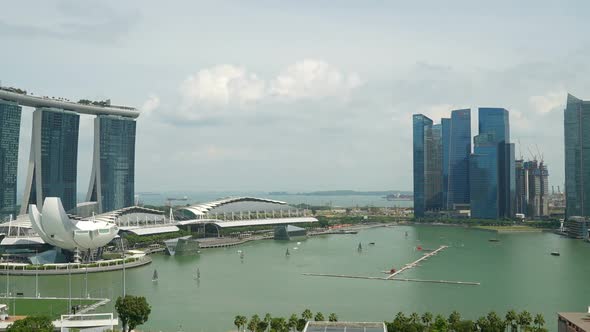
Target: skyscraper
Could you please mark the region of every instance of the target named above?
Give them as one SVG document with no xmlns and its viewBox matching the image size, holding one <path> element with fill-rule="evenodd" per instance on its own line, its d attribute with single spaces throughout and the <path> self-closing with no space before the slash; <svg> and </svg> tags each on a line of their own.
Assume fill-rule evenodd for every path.
<svg viewBox="0 0 590 332">
<path fill-rule="evenodd" d="M 441 118 L 442 134 L 442 196 L 442 206 L 444 210 L 449 209 L 449 182 L 450 160 L 451 136 L 451 118 Z"/>
<path fill-rule="evenodd" d="M 439 210 L 443 209 L 443 167 L 442 124 L 434 124 L 436 125 L 428 126 L 425 130 L 425 202 L 427 210 Z"/>
<path fill-rule="evenodd" d="M 134 201 L 135 142 L 136 134 L 136 120 L 129 118 L 104 115 L 98 115 L 94 121 L 94 146 L 92 171 L 87 201 L 97 201 L 99 213 L 115 210 L 133 205 Z"/>
<path fill-rule="evenodd" d="M 413 174 L 414 196 L 414 213 L 416 217 L 423 217 L 426 210 L 426 186 L 427 182 L 425 177 L 426 171 L 426 154 L 427 150 L 425 136 L 426 138 L 425 132 L 429 130 L 433 125 L 433 121 L 429 118 L 421 114 L 413 114 Z"/>
<path fill-rule="evenodd" d="M 567 95 L 567 104 L 564 114 L 564 132 L 565 154 L 565 183 L 566 205 L 566 217 L 579 216 L 590 216 L 590 152 L 590 113 L 590 101 L 583 101 L 569 94 Z"/>
<path fill-rule="evenodd" d="M 471 152 L 471 114 L 470 109 L 452 110 L 450 122 L 448 152 L 448 196 L 445 202 L 447 209 L 454 209 L 456 204 L 470 204 L 469 167 L 469 159 Z"/>
<path fill-rule="evenodd" d="M 31 142 L 30 160 L 28 167 L 28 173 L 23 201 L 21 208 L 21 214 L 27 213 L 29 204 L 36 204 L 41 208 L 45 197 L 59 197 L 66 211 L 71 211 L 76 207 L 77 177 L 77 163 L 79 120 L 78 114 L 60 109 L 43 107 L 35 110 L 33 114 L 33 130 Z"/>
<path fill-rule="evenodd" d="M 11 214 L 16 214 L 16 197 L 19 141 L 21 114 L 21 107 L 16 103 L 0 99 L 0 219 Z"/>
<path fill-rule="evenodd" d="M 479 134 L 474 139 L 474 151 L 470 159 L 470 190 L 471 216 L 475 218 L 495 219 L 505 217 L 514 217 L 514 203 L 516 191 L 515 175 L 514 144 L 509 143 L 510 138 L 509 129 L 509 116 L 507 110 L 500 108 L 479 108 Z"/>
<path fill-rule="evenodd" d="M 524 214 L 528 214 L 527 208 L 528 194 L 528 180 L 527 171 L 525 168 L 525 164 L 524 160 L 520 159 L 515 161 L 515 181 L 516 185 L 515 206 L 515 213 Z"/>
</svg>

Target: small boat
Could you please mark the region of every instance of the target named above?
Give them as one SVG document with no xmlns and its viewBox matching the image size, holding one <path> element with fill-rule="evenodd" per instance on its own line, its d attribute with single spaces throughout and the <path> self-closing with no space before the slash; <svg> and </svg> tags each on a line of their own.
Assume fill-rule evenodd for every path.
<svg viewBox="0 0 590 332">
<path fill-rule="evenodd" d="M 369 245 L 375 245 L 375 242 L 370 242 Z"/>
<path fill-rule="evenodd" d="M 487 241 L 491 242 L 499 242 L 500 240 L 496 238 L 492 238 Z"/>
<path fill-rule="evenodd" d="M 560 256 L 560 253 L 557 251 L 552 251 L 550 254 L 553 256 Z"/>
<path fill-rule="evenodd" d="M 158 280 L 158 275 L 157 270 L 154 270 L 152 280 L 152 282 L 157 282 Z"/>
<path fill-rule="evenodd" d="M 290 253 L 288 247 L 285 254 L 286 256 L 290 256 Z"/>
<path fill-rule="evenodd" d="M 200 279 L 200 272 L 199 268 L 197 268 L 196 273 L 196 279 Z"/>
<path fill-rule="evenodd" d="M 359 243 L 357 251 L 358 249 L 359 252 L 363 250 L 362 247 L 361 243 Z"/>
<path fill-rule="evenodd" d="M 240 251 L 240 258 L 243 259 L 244 257 L 244 252 L 242 251 Z"/>
<path fill-rule="evenodd" d="M 301 242 L 297 242 L 297 245 L 301 245 Z"/>
</svg>

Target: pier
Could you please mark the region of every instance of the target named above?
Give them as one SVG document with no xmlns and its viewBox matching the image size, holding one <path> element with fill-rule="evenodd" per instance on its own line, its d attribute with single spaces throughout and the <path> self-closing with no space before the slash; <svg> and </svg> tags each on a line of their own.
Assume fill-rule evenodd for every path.
<svg viewBox="0 0 590 332">
<path fill-rule="evenodd" d="M 407 264 L 399 270 L 392 273 L 388 271 L 382 271 L 389 274 L 387 277 L 358 276 L 350 275 L 331 274 L 311 273 L 303 273 L 303 275 L 308 276 L 330 277 L 337 278 L 362 279 L 374 280 L 393 281 L 419 282 L 426 283 L 450 284 L 459 285 L 480 285 L 480 282 L 462 281 L 436 280 L 430 280 L 407 278 L 400 278 L 396 276 L 403 272 L 415 267 L 420 266 L 419 264 L 431 257 L 436 255 L 449 247 L 442 244 L 438 249 L 432 250 L 413 262 Z"/>
</svg>

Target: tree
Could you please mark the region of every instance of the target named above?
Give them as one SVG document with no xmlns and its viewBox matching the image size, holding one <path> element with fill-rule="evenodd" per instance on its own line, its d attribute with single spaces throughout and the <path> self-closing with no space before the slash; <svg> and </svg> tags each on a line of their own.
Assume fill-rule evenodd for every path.
<svg viewBox="0 0 590 332">
<path fill-rule="evenodd" d="M 119 296 L 116 301 L 115 308 L 122 323 L 123 331 L 129 331 L 146 322 L 151 312 L 151 308 L 145 297 L 137 296 L 127 295 L 123 298 Z"/>
<path fill-rule="evenodd" d="M 330 313 L 328 319 L 331 322 L 337 322 L 338 320 L 338 318 L 336 314 L 334 313 Z"/>
<path fill-rule="evenodd" d="M 458 322 L 454 328 L 454 331 L 457 332 L 471 332 L 476 331 L 475 326 L 475 324 L 470 320 L 463 320 L 459 322 Z"/>
<path fill-rule="evenodd" d="M 458 324 L 461 320 L 461 316 L 460 315 L 457 311 L 453 311 L 449 316 L 448 318 L 448 322 L 451 328 L 451 329 L 456 330 L 456 328 Z"/>
<path fill-rule="evenodd" d="M 489 326 L 489 330 L 493 332 L 502 332 L 505 330 L 505 326 L 506 326 L 503 320 L 493 311 L 492 311 L 487 315 L 487 319 Z"/>
<path fill-rule="evenodd" d="M 270 326 L 271 321 L 272 319 L 272 315 L 271 317 L 270 313 L 266 313 L 264 318 L 264 322 L 267 324 L 267 327 Z"/>
<path fill-rule="evenodd" d="M 286 332 L 288 329 L 286 320 L 284 318 L 280 317 L 281 318 L 272 318 L 271 321 L 270 325 L 271 331 L 284 332 Z"/>
<path fill-rule="evenodd" d="M 448 331 L 448 323 L 446 319 L 441 315 L 440 314 L 436 316 L 436 317 L 433 325 L 435 330 L 441 332 Z"/>
<path fill-rule="evenodd" d="M 18 320 L 13 323 L 7 327 L 6 332 L 28 332 L 32 331 L 41 332 L 53 332 L 55 328 L 51 320 L 48 316 L 27 316 L 26 318 Z"/>
<path fill-rule="evenodd" d="M 302 318 L 299 318 L 297 324 L 297 328 L 296 326 L 297 331 L 303 331 L 304 328 L 308 321 L 306 319 Z"/>
<path fill-rule="evenodd" d="M 312 310 L 306 309 L 305 309 L 302 314 L 302 318 L 306 320 L 307 321 L 311 320 L 313 316 L 312 312 L 310 311 Z"/>
<path fill-rule="evenodd" d="M 518 325 L 517 321 L 518 317 L 517 313 L 513 310 L 512 309 L 508 311 L 505 316 L 505 322 L 507 326 L 510 326 L 512 332 L 516 332 L 517 331 Z"/>
<path fill-rule="evenodd" d="M 475 324 L 477 329 L 475 330 L 480 331 L 487 331 L 489 327 L 489 324 L 487 318 L 484 316 L 483 316 L 479 318 L 478 319 Z"/>
<path fill-rule="evenodd" d="M 259 315 L 255 314 L 250 318 L 250 320 L 247 327 L 251 332 L 256 332 L 257 330 L 258 324 L 260 321 Z"/>
<path fill-rule="evenodd" d="M 419 323 L 420 321 L 420 316 L 415 312 L 413 312 L 410 316 L 410 321 L 414 324 Z"/>
<path fill-rule="evenodd" d="M 315 321 L 324 321 L 325 319 L 322 313 L 320 312 L 316 313 L 316 314 L 314 318 Z"/>
<path fill-rule="evenodd" d="M 526 331 L 530 325 L 532 321 L 532 317 L 530 313 L 527 311 L 525 310 L 519 314 L 518 317 L 517 321 L 521 331 L 524 330 Z"/>
<path fill-rule="evenodd" d="M 298 319 L 296 314 L 292 314 L 289 319 L 288 322 L 288 326 L 290 330 L 293 330 L 297 328 Z"/>
<path fill-rule="evenodd" d="M 262 320 L 258 322 L 258 325 L 256 331 L 259 332 L 264 332 L 269 327 L 269 323 L 267 321 L 263 320 Z"/>
<path fill-rule="evenodd" d="M 535 315 L 534 320 L 534 324 L 537 325 L 537 329 L 539 330 L 544 326 L 545 322 L 544 318 L 542 314 L 539 313 Z"/>
<path fill-rule="evenodd" d="M 430 324 L 432 321 L 433 317 L 432 313 L 428 312 L 425 312 L 422 316 L 422 321 L 426 326 L 430 326 Z"/>
<path fill-rule="evenodd" d="M 240 328 L 240 327 L 244 326 L 247 322 L 247 318 L 246 317 L 241 315 L 237 315 L 234 320 L 234 324 L 238 329 L 239 332 Z"/>
</svg>

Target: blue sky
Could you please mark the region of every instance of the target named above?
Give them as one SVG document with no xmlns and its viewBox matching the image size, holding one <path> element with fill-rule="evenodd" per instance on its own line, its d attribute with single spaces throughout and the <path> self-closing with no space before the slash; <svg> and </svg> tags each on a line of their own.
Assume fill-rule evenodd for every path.
<svg viewBox="0 0 590 332">
<path fill-rule="evenodd" d="M 115 103 L 137 106 L 144 111 L 138 122 L 136 190 L 244 190 L 411 189 L 411 113 L 424 113 L 437 121 L 455 108 L 487 106 L 504 107 L 510 111 L 511 137 L 525 156 L 538 145 L 549 167 L 551 185 L 563 183 L 563 110 L 567 91 L 583 99 L 590 99 L 590 22 L 587 18 L 589 1 L 499 1 L 489 2 L 461 1 L 206 1 L 85 1 L 66 1 L 22 1 L 5 3 L 0 14 L 0 79 L 4 85 L 21 87 L 38 94 L 76 98 L 110 98 Z M 92 118 L 84 116 L 81 122 L 78 188 L 86 190 L 90 171 Z M 22 186 L 30 141 L 31 109 L 23 113 L 19 169 Z M 477 115 L 473 113 L 475 136 Z"/>
</svg>

